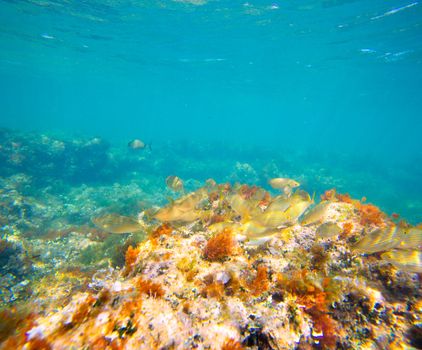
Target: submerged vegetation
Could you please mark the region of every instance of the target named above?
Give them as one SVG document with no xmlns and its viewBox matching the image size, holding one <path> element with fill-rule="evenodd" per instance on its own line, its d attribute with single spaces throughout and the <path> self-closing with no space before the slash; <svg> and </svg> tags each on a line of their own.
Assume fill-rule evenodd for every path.
<svg viewBox="0 0 422 350">
<path fill-rule="evenodd" d="M 69 348 L 105 349 L 198 348 L 227 349 L 319 349 L 397 348 L 420 347 L 421 287 L 419 277 L 422 272 L 421 251 L 422 228 L 398 220 L 398 215 L 388 215 L 375 205 L 329 189 L 320 197 L 303 190 L 301 182 L 284 177 L 281 172 L 264 181 L 263 187 L 234 181 L 221 183 L 208 178 L 203 185 L 197 181 L 185 181 L 174 175 L 161 177 L 151 197 L 136 185 L 114 186 L 112 191 L 82 186 L 68 197 L 67 212 L 51 192 L 41 191 L 42 196 L 29 197 L 28 179 L 24 176 L 13 185 L 10 177 L 8 184 L 13 187 L 16 209 L 7 196 L 3 203 L 5 215 L 0 249 L 3 277 L 0 339 L 2 348 L 54 349 Z M 41 209 L 41 201 L 37 198 L 42 198 L 56 210 Z M 78 202 L 79 209 L 71 208 Z M 127 156 L 140 157 L 138 153 Z"/>
</svg>

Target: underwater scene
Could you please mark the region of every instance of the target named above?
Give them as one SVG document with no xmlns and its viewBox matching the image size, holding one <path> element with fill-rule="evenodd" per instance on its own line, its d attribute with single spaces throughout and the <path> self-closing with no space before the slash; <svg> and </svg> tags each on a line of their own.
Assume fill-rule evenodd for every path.
<svg viewBox="0 0 422 350">
<path fill-rule="evenodd" d="M 422 349 L 422 3 L 414 0 L 243 0 L 0 0 L 0 350 L 204 349 L 213 350 Z"/>
</svg>

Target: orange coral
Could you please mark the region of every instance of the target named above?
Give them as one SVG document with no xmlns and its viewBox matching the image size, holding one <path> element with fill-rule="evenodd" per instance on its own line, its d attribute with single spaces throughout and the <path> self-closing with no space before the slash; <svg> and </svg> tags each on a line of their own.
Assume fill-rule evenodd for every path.
<svg viewBox="0 0 422 350">
<path fill-rule="evenodd" d="M 249 186 L 245 184 L 239 188 L 239 193 L 243 199 L 247 200 L 253 197 L 258 190 L 259 188 L 256 186 Z"/>
<path fill-rule="evenodd" d="M 160 284 L 156 283 L 153 282 L 149 280 L 145 280 L 141 278 L 140 278 L 137 283 L 137 288 L 140 293 L 146 294 L 152 297 L 157 298 L 161 298 L 165 293 Z"/>
<path fill-rule="evenodd" d="M 203 297 L 220 299 L 223 297 L 224 293 L 224 285 L 220 282 L 216 281 L 212 281 L 212 282 L 208 284 L 202 289 L 201 294 Z"/>
<path fill-rule="evenodd" d="M 384 225 L 384 221 L 385 215 L 379 208 L 371 204 L 366 204 L 364 205 L 360 205 L 358 208 L 360 215 L 360 222 L 362 225 L 373 224 L 379 226 L 380 226 Z"/>
<path fill-rule="evenodd" d="M 343 230 L 342 235 L 346 236 L 350 234 L 353 228 L 353 223 L 351 222 L 347 222 L 343 224 Z"/>
<path fill-rule="evenodd" d="M 124 317 L 133 317 L 136 312 L 137 311 L 141 309 L 142 305 L 142 299 L 140 298 L 135 298 L 132 300 L 126 301 L 122 306 L 121 310 L 120 315 Z"/>
<path fill-rule="evenodd" d="M 336 194 L 336 197 L 338 201 L 342 202 L 349 203 L 353 204 L 354 202 L 354 201 L 347 192 L 346 194 Z"/>
<path fill-rule="evenodd" d="M 171 226 L 169 224 L 165 223 L 158 227 L 151 233 L 151 237 L 153 238 L 157 238 L 161 236 L 162 235 L 169 235 L 171 234 L 173 230 Z"/>
<path fill-rule="evenodd" d="M 88 316 L 90 312 L 92 307 L 96 300 L 93 296 L 89 295 L 84 302 L 82 302 L 72 316 L 71 321 L 71 326 L 82 323 Z"/>
<path fill-rule="evenodd" d="M 244 348 L 239 341 L 234 340 L 234 339 L 229 338 L 227 339 L 226 339 L 221 348 L 221 350 L 243 350 Z"/>
<path fill-rule="evenodd" d="M 217 261 L 227 257 L 233 254 L 235 242 L 231 230 L 226 227 L 224 230 L 213 237 L 209 240 L 204 248 L 203 253 L 205 258 L 211 261 Z"/>
<path fill-rule="evenodd" d="M 261 208 L 264 208 L 268 206 L 271 200 L 271 194 L 270 196 L 269 192 L 265 192 L 265 193 L 262 199 L 258 202 L 258 206 Z"/>
<path fill-rule="evenodd" d="M 26 345 L 28 345 L 25 347 L 29 350 L 51 350 L 52 348 L 52 347 L 45 339 L 41 338 L 33 338 L 35 339 L 31 339 Z"/>
<path fill-rule="evenodd" d="M 320 283 L 314 283 L 315 275 L 312 279 L 306 270 L 302 270 L 294 273 L 290 276 L 279 274 L 277 279 L 280 286 L 285 290 L 297 296 L 298 303 L 304 306 L 304 311 L 311 316 L 316 332 L 322 332 L 322 336 L 318 338 L 323 349 L 335 349 L 337 337 L 337 323 L 329 316 L 328 307 L 330 300 L 330 296 L 328 291 L 332 288 L 332 279 L 328 278 L 324 278 Z"/>
<path fill-rule="evenodd" d="M 210 225 L 221 222 L 225 221 L 226 219 L 224 215 L 223 215 L 216 214 L 212 216 L 209 221 L 209 225 Z"/>
<path fill-rule="evenodd" d="M 252 295 L 257 296 L 263 293 L 269 289 L 269 284 L 268 271 L 267 267 L 263 265 L 259 265 L 257 269 L 257 274 L 254 280 L 249 284 L 249 288 L 251 291 Z"/>
<path fill-rule="evenodd" d="M 336 195 L 336 191 L 333 187 L 333 189 L 328 190 L 324 192 L 325 193 L 321 195 L 321 199 L 322 201 L 327 200 L 331 200 L 335 199 Z"/>
<path fill-rule="evenodd" d="M 132 247 L 134 246 L 129 246 L 126 252 L 125 256 L 125 260 L 126 268 L 131 269 L 131 268 L 136 261 L 139 253 L 139 247 L 135 248 Z"/>
</svg>

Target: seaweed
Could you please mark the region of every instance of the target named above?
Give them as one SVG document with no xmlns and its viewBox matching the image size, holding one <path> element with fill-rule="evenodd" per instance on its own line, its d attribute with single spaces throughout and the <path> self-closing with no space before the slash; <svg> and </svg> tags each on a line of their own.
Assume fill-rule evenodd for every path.
<svg viewBox="0 0 422 350">
<path fill-rule="evenodd" d="M 217 234 L 209 240 L 204 248 L 203 252 L 204 256 L 207 260 L 213 261 L 217 261 L 222 260 L 226 258 L 234 253 L 234 248 L 235 242 L 231 230 L 226 227 L 223 231 Z"/>
<path fill-rule="evenodd" d="M 152 281 L 139 278 L 136 285 L 138 291 L 142 294 L 146 294 L 151 297 L 155 298 L 159 298 L 163 297 L 165 293 L 161 285 L 161 284 L 153 282 Z"/>
<path fill-rule="evenodd" d="M 358 208 L 360 216 L 360 224 L 363 225 L 373 224 L 377 226 L 383 226 L 384 224 L 384 220 L 386 216 L 379 208 L 371 204 L 366 204 L 362 205 L 359 205 Z"/>
<path fill-rule="evenodd" d="M 268 269 L 267 267 L 263 265 L 259 265 L 257 269 L 257 273 L 255 279 L 248 284 L 248 286 L 253 296 L 258 296 L 265 292 L 269 289 L 269 284 Z"/>
<path fill-rule="evenodd" d="M 227 339 L 226 339 L 221 348 L 221 350 L 243 350 L 244 348 L 239 341 L 234 340 L 234 339 L 229 338 Z"/>
<path fill-rule="evenodd" d="M 133 246 L 129 246 L 126 252 L 125 257 L 125 265 L 128 270 L 131 270 L 137 259 L 139 252 L 139 247 L 135 248 Z"/>
<path fill-rule="evenodd" d="M 162 235 L 170 235 L 173 231 L 173 229 L 169 224 L 165 223 L 156 228 L 150 235 L 150 238 L 157 238 L 161 236 Z"/>
</svg>

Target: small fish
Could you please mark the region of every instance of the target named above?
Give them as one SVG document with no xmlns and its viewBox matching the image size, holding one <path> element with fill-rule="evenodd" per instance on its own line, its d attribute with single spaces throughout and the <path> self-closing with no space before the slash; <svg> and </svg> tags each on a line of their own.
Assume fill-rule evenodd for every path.
<svg viewBox="0 0 422 350">
<path fill-rule="evenodd" d="M 342 228 L 340 228 L 338 224 L 333 222 L 328 222 L 319 226 L 316 232 L 316 236 L 320 238 L 329 238 L 338 235 L 343 231 Z"/>
<path fill-rule="evenodd" d="M 140 150 L 144 149 L 148 147 L 151 151 L 151 145 L 146 143 L 139 139 L 134 139 L 128 143 L 128 147 L 134 150 Z"/>
<path fill-rule="evenodd" d="M 413 228 L 406 228 L 402 229 L 401 239 L 399 244 L 398 244 L 396 248 L 403 249 L 422 249 L 422 229 L 419 229 L 415 227 L 411 227 Z"/>
<path fill-rule="evenodd" d="M 207 194 L 206 190 L 202 188 L 183 197 L 179 199 L 160 209 L 153 217 L 163 222 L 173 222 L 177 221 L 184 222 L 191 222 L 201 217 L 201 212 L 195 208 L 200 202 L 201 200 L 205 198 Z"/>
<path fill-rule="evenodd" d="M 404 271 L 418 273 L 422 273 L 422 252 L 418 250 L 408 250 L 394 249 L 392 250 L 381 254 L 381 259 L 390 263 L 399 269 Z"/>
<path fill-rule="evenodd" d="M 268 237 L 273 235 L 278 232 L 275 229 L 266 227 L 255 221 L 248 221 L 241 227 L 242 231 L 243 234 L 249 239 L 256 239 L 264 237 Z"/>
<path fill-rule="evenodd" d="M 174 191 L 179 192 L 183 192 L 184 190 L 184 184 L 183 182 L 179 177 L 175 176 L 168 176 L 166 179 L 166 184 L 168 188 Z"/>
<path fill-rule="evenodd" d="M 282 195 L 280 195 L 275 197 L 274 197 L 270 203 L 268 205 L 266 209 L 266 211 L 285 211 L 291 204 L 290 198 L 288 198 Z"/>
<path fill-rule="evenodd" d="M 365 236 L 352 247 L 353 250 L 359 253 L 365 253 L 369 254 L 388 250 L 394 248 L 398 246 L 402 240 L 403 233 L 402 229 L 394 225 L 383 229 L 377 229 L 373 231 Z"/>
<path fill-rule="evenodd" d="M 268 182 L 270 186 L 274 189 L 276 189 L 285 191 L 286 186 L 287 187 L 291 189 L 297 187 L 301 185 L 297 181 L 287 178 L 274 178 L 268 181 Z"/>
<path fill-rule="evenodd" d="M 240 194 L 235 194 L 229 198 L 228 197 L 228 201 L 232 209 L 238 214 L 242 217 L 242 220 L 247 220 L 251 217 L 257 214 L 259 209 L 257 205 L 259 204 L 253 201 L 244 199 Z"/>
<path fill-rule="evenodd" d="M 210 178 L 205 181 L 205 187 L 210 190 L 214 189 L 217 185 L 217 183 L 214 179 Z"/>
<path fill-rule="evenodd" d="M 133 218 L 113 213 L 99 217 L 93 218 L 92 222 L 99 228 L 110 233 L 120 234 L 134 232 L 142 231 L 144 229 L 144 225 L 137 220 Z"/>
<path fill-rule="evenodd" d="M 328 210 L 329 207 L 331 203 L 330 201 L 322 201 L 315 206 L 305 214 L 301 222 L 301 224 L 305 226 L 308 225 L 323 222 L 326 217 Z"/>
</svg>

